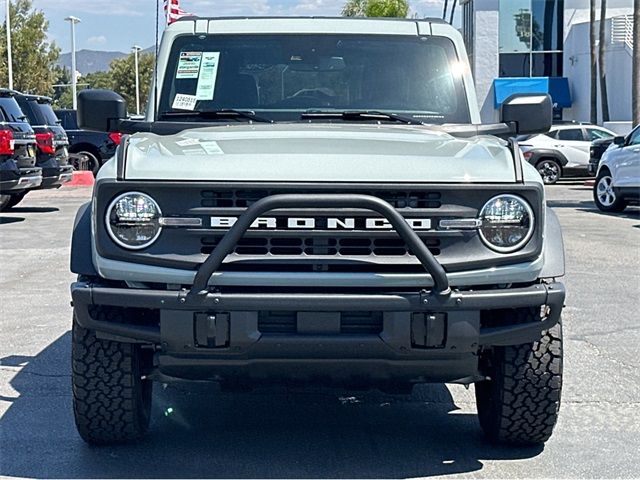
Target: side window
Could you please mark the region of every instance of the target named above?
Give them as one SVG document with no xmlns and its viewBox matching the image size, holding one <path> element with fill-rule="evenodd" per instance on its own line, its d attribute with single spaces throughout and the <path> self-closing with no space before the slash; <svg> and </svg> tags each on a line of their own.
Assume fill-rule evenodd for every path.
<svg viewBox="0 0 640 480">
<path fill-rule="evenodd" d="M 592 141 L 605 138 L 612 138 L 613 136 L 607 132 L 597 129 L 588 128 L 587 130 L 586 128 L 588 140 Z"/>
<path fill-rule="evenodd" d="M 547 136 L 551 138 L 556 139 L 558 138 L 558 131 L 556 130 L 550 130 L 549 132 L 545 134 Z"/>
<path fill-rule="evenodd" d="M 582 134 L 582 129 L 578 128 L 573 129 L 563 129 L 558 131 L 557 137 L 559 140 L 574 141 L 584 141 L 583 132 Z"/>
<path fill-rule="evenodd" d="M 633 131 L 629 140 L 628 145 L 640 145 L 640 128 L 636 128 L 634 132 Z"/>
</svg>

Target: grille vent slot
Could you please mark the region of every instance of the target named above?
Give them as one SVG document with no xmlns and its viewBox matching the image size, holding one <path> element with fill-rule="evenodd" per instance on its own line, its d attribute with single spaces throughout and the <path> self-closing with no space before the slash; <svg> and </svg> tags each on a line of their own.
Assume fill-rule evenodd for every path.
<svg viewBox="0 0 640 480">
<path fill-rule="evenodd" d="M 402 256 L 413 255 L 401 238 L 390 237 L 376 238 L 337 237 L 261 237 L 247 236 L 241 239 L 236 246 L 233 253 L 240 255 L 258 255 L 291 256 L 311 255 L 316 256 Z M 222 239 L 222 235 L 201 237 L 201 253 L 210 254 Z M 440 240 L 436 238 L 424 238 L 423 241 L 434 255 L 440 255 Z"/>
<path fill-rule="evenodd" d="M 288 191 L 260 189 L 230 189 L 228 190 L 205 190 L 201 191 L 201 206 L 211 208 L 246 208 L 264 197 L 276 194 L 293 193 Z M 388 202 L 395 208 L 441 208 L 441 192 L 417 191 L 411 191 L 407 192 L 399 191 L 373 191 L 366 193 L 380 198 Z M 321 192 L 307 192 L 310 193 L 323 193 Z"/>
</svg>

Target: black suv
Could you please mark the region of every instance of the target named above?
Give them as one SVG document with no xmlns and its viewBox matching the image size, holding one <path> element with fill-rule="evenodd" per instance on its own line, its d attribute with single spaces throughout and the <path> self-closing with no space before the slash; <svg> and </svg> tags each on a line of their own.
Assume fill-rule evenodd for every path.
<svg viewBox="0 0 640 480">
<path fill-rule="evenodd" d="M 69 165 L 68 140 L 66 133 L 52 109 L 52 100 L 48 97 L 16 93 L 15 97 L 21 109 L 24 113 L 35 132 L 37 147 L 37 166 L 42 168 L 43 179 L 42 184 L 39 188 L 57 188 L 72 179 L 73 167 Z M 22 200 L 16 198 L 15 204 Z"/>
<path fill-rule="evenodd" d="M 26 192 L 42 184 L 42 169 L 36 166 L 36 139 L 34 131 L 30 125 L 15 98 L 14 92 L 4 89 L 0 89 L 0 211 L 8 207 L 16 197 L 23 197 Z"/>
<path fill-rule="evenodd" d="M 83 130 L 78 127 L 76 110 L 69 109 L 55 110 L 55 112 L 59 119 L 68 136 L 70 144 L 69 150 L 71 154 L 75 154 L 80 163 L 76 165 L 76 169 L 81 170 L 91 170 L 95 175 L 102 164 L 113 157 L 118 146 L 121 140 L 121 134 L 116 132 L 98 132 Z"/>
</svg>

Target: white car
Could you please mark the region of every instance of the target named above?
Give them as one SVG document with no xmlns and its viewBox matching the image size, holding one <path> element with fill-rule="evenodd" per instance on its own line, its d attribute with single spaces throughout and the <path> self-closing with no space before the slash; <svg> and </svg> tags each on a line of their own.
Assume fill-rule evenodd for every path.
<svg viewBox="0 0 640 480">
<path fill-rule="evenodd" d="M 606 212 L 619 212 L 624 210 L 629 202 L 637 202 L 640 198 L 640 125 L 636 127 L 627 137 L 615 137 L 614 141 L 604 154 L 599 165 L 593 191 L 594 201 L 599 209 Z"/>
<path fill-rule="evenodd" d="M 554 125 L 548 133 L 533 136 L 521 141 L 520 147 L 526 160 L 536 167 L 546 185 L 556 183 L 561 176 L 569 174 L 580 175 L 588 175 L 591 142 L 598 139 L 615 137 L 615 133 L 605 128 L 589 124 L 572 124 Z"/>
</svg>

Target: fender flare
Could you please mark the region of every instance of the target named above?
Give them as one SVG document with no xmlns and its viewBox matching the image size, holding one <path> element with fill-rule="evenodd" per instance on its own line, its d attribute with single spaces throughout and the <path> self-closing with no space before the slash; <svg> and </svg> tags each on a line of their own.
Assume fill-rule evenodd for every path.
<svg viewBox="0 0 640 480">
<path fill-rule="evenodd" d="M 75 218 L 72 236 L 70 259 L 70 270 L 75 274 L 98 277 L 98 274 L 93 263 L 92 246 L 91 207 L 91 201 L 80 206 Z"/>
<path fill-rule="evenodd" d="M 552 149 L 541 149 L 535 148 L 531 156 L 527 161 L 534 166 L 543 158 L 547 158 L 550 157 L 558 161 L 563 168 L 568 164 L 568 159 L 560 151 Z"/>
<path fill-rule="evenodd" d="M 565 260 L 563 236 L 561 226 L 555 212 L 550 208 L 546 206 L 546 220 L 543 251 L 544 259 L 544 264 L 539 278 L 555 278 L 565 276 Z"/>
</svg>

